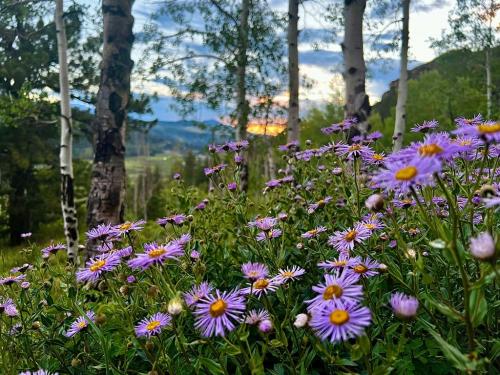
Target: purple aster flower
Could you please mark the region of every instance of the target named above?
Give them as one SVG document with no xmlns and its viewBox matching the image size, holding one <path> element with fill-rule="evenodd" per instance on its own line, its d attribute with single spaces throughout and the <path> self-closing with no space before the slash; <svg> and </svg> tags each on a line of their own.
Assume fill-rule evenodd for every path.
<svg viewBox="0 0 500 375">
<path fill-rule="evenodd" d="M 0 314 L 3 313 L 7 316 L 10 317 L 14 317 L 19 315 L 19 313 L 12 299 L 8 298 L 1 304 L 0 305 Z"/>
<path fill-rule="evenodd" d="M 204 172 L 206 176 L 210 176 L 218 173 L 225 169 L 227 165 L 225 164 L 220 164 L 209 168 L 204 168 Z"/>
<path fill-rule="evenodd" d="M 234 157 L 234 161 L 236 165 L 241 165 L 243 163 L 244 159 L 241 155 L 237 154 L 235 154 Z"/>
<path fill-rule="evenodd" d="M 207 282 L 202 282 L 202 283 L 193 287 L 190 291 L 183 294 L 185 303 L 188 307 L 193 308 L 201 300 L 207 297 L 211 292 L 214 288 Z"/>
<path fill-rule="evenodd" d="M 328 270 L 339 270 L 347 267 L 351 267 L 352 265 L 356 263 L 356 262 L 355 258 L 351 258 L 347 255 L 341 253 L 337 259 L 329 260 L 322 262 L 318 263 L 318 267 L 321 268 Z"/>
<path fill-rule="evenodd" d="M 260 309 L 262 310 L 253 310 L 249 311 L 245 318 L 245 323 L 249 324 L 250 325 L 255 325 L 260 323 L 261 321 L 266 320 L 270 320 L 270 316 L 268 312 L 266 310 Z"/>
<path fill-rule="evenodd" d="M 333 247 L 338 251 L 342 253 L 348 253 L 353 250 L 356 243 L 361 243 L 370 237 L 371 232 L 364 227 L 361 223 L 357 223 L 354 228 L 350 228 L 346 230 L 342 231 L 336 231 L 333 236 L 330 236 L 328 240 L 328 244 Z"/>
<path fill-rule="evenodd" d="M 409 162 L 397 161 L 386 162 L 384 170 L 375 176 L 373 178 L 373 182 L 378 186 L 388 191 L 394 191 L 401 194 L 404 194 L 408 192 L 412 186 L 417 185 L 424 186 L 433 184 L 432 174 L 440 171 L 441 167 L 440 162 L 435 158 L 429 158 L 416 158 Z"/>
<path fill-rule="evenodd" d="M 157 219 L 156 223 L 163 227 L 169 224 L 175 225 L 179 226 L 184 224 L 187 220 L 187 216 L 183 214 L 175 214 L 167 217 Z"/>
<path fill-rule="evenodd" d="M 374 131 L 366 136 L 366 139 L 370 141 L 375 141 L 383 137 L 383 134 L 379 131 Z"/>
<path fill-rule="evenodd" d="M 407 209 L 416 205 L 417 204 L 415 200 L 410 198 L 405 198 L 403 199 L 393 199 L 392 202 L 393 203 L 395 207 L 400 208 Z"/>
<path fill-rule="evenodd" d="M 114 236 L 116 233 L 114 229 L 114 227 L 109 224 L 101 224 L 87 232 L 86 233 L 88 239 L 91 240 L 101 241 L 105 241 L 110 237 Z"/>
<path fill-rule="evenodd" d="M 196 250 L 192 250 L 190 254 L 190 258 L 193 260 L 196 260 L 200 259 L 200 255 L 201 256 L 200 252 Z"/>
<path fill-rule="evenodd" d="M 246 140 L 241 140 L 239 141 L 233 141 L 228 143 L 229 148 L 231 151 L 235 151 L 238 152 L 249 148 L 249 142 Z"/>
<path fill-rule="evenodd" d="M 371 314 L 369 309 L 363 306 L 357 304 L 341 303 L 326 306 L 321 309 L 312 310 L 312 316 L 309 324 L 317 336 L 326 341 L 334 342 L 345 341 L 351 338 L 362 335 L 365 327 L 369 326 L 371 322 Z"/>
<path fill-rule="evenodd" d="M 43 369 L 40 369 L 36 371 L 25 371 L 18 374 L 20 375 L 58 375 L 58 373 L 53 373 Z"/>
<path fill-rule="evenodd" d="M 416 124 L 411 130 L 411 132 L 415 132 L 426 133 L 431 130 L 437 128 L 439 124 L 438 121 L 434 120 L 430 120 L 432 121 L 425 121 L 421 124 Z"/>
<path fill-rule="evenodd" d="M 278 273 L 272 280 L 278 283 L 279 284 L 283 284 L 289 281 L 292 281 L 296 279 L 301 277 L 301 276 L 306 273 L 304 269 L 297 266 L 292 266 L 291 268 L 289 267 L 285 269 L 279 269 Z"/>
<path fill-rule="evenodd" d="M 482 232 L 476 237 L 471 237 L 470 250 L 471 254 L 477 259 L 482 260 L 488 260 L 494 257 L 495 253 L 495 242 L 493 238 L 490 233 L 486 232 Z"/>
<path fill-rule="evenodd" d="M 195 210 L 201 211 L 205 209 L 206 207 L 206 203 L 202 202 L 200 202 L 196 207 L 195 205 Z"/>
<path fill-rule="evenodd" d="M 143 225 L 146 223 L 145 220 L 141 220 L 134 222 L 130 222 L 128 221 L 122 224 L 117 225 L 113 227 L 114 230 L 117 235 L 120 235 L 129 233 L 133 231 L 141 231 L 144 227 Z"/>
<path fill-rule="evenodd" d="M 164 245 L 159 245 L 155 243 L 144 244 L 145 252 L 137 255 L 136 258 L 129 260 L 127 264 L 133 269 L 138 269 L 145 270 L 154 265 L 161 265 L 169 259 L 176 260 L 184 254 L 184 250 L 181 245 L 171 242 Z"/>
<path fill-rule="evenodd" d="M 58 243 L 56 244 L 52 244 L 47 247 L 46 247 L 41 250 L 42 254 L 42 258 L 48 258 L 51 254 L 55 254 L 57 251 L 62 250 L 66 248 L 65 245 L 61 244 L 62 243 Z"/>
<path fill-rule="evenodd" d="M 164 328 L 170 326 L 171 322 L 171 316 L 168 314 L 158 312 L 147 318 L 144 318 L 135 328 L 135 333 L 137 337 L 150 337 L 159 335 Z"/>
<path fill-rule="evenodd" d="M 483 202 L 485 203 L 485 207 L 488 208 L 494 207 L 500 205 L 500 197 L 493 197 L 491 198 L 483 198 Z"/>
<path fill-rule="evenodd" d="M 352 144 L 340 144 L 336 146 L 336 154 L 339 156 L 346 156 L 348 160 L 352 160 L 353 158 L 360 157 L 364 158 L 372 154 L 373 154 L 373 150 L 369 147 L 358 143 Z"/>
<path fill-rule="evenodd" d="M 362 277 L 369 277 L 374 276 L 378 274 L 378 270 L 381 264 L 369 257 L 363 260 L 361 257 L 355 257 L 354 261 L 350 267 L 353 273 L 357 274 Z"/>
<path fill-rule="evenodd" d="M 101 253 L 104 253 L 112 251 L 114 248 L 114 243 L 110 241 L 104 241 L 97 246 L 96 250 Z"/>
<path fill-rule="evenodd" d="M 324 207 L 334 199 L 330 196 L 328 196 L 312 204 L 309 204 L 307 212 L 310 214 L 314 213 L 316 210 Z"/>
<path fill-rule="evenodd" d="M 241 289 L 240 293 L 244 295 L 251 294 L 257 295 L 259 298 L 263 294 L 268 294 L 269 292 L 273 292 L 277 290 L 280 284 L 276 280 L 267 278 L 262 278 L 256 280 L 247 287 L 242 289 Z"/>
<path fill-rule="evenodd" d="M 249 262 L 242 265 L 241 269 L 244 276 L 246 278 L 250 280 L 255 280 L 268 277 L 269 272 L 267 266 L 261 263 L 255 263 Z"/>
<path fill-rule="evenodd" d="M 278 150 L 283 151 L 297 151 L 299 148 L 299 142 L 297 141 L 293 141 L 284 145 L 280 145 L 278 146 Z"/>
<path fill-rule="evenodd" d="M 19 283 L 23 281 L 26 277 L 26 275 L 25 274 L 22 274 L 18 275 L 11 275 L 4 277 L 0 278 L 0 285 L 11 285 L 15 283 Z"/>
<path fill-rule="evenodd" d="M 463 117 L 459 117 L 455 119 L 455 122 L 458 127 L 476 126 L 481 124 L 483 121 L 482 115 L 480 114 L 477 115 L 471 119 L 467 119 Z"/>
<path fill-rule="evenodd" d="M 226 331 L 232 331 L 235 327 L 235 323 L 240 323 L 245 309 L 244 297 L 240 295 L 240 291 L 221 292 L 217 289 L 214 295 L 209 295 L 198 303 L 194 312 L 196 316 L 195 321 L 195 327 L 200 330 L 203 336 L 208 337 L 215 335 L 218 336 L 225 336 Z"/>
<path fill-rule="evenodd" d="M 329 305 L 334 305 L 339 302 L 350 303 L 356 303 L 362 299 L 363 293 L 363 289 L 361 285 L 356 284 L 359 280 L 359 275 L 350 272 L 346 269 L 340 272 L 338 271 L 334 274 L 324 274 L 325 282 L 312 287 L 314 292 L 319 293 L 313 298 L 304 302 L 308 305 L 308 311 L 318 308 L 322 308 Z"/>
<path fill-rule="evenodd" d="M 256 239 L 258 242 L 268 240 L 280 237 L 282 233 L 282 231 L 278 229 L 271 229 L 270 231 L 266 231 L 266 232 L 263 231 L 258 233 L 256 237 Z"/>
<path fill-rule="evenodd" d="M 476 156 L 477 150 L 481 147 L 482 143 L 478 138 L 474 137 L 459 136 L 452 140 L 452 141 L 456 146 L 460 157 L 466 160 L 473 160 Z"/>
<path fill-rule="evenodd" d="M 451 161 L 460 150 L 460 148 L 452 141 L 447 133 L 434 133 L 426 135 L 423 142 L 414 143 L 402 151 L 402 155 L 407 155 L 408 160 L 410 160 L 417 155 L 423 158 L 437 158 L 440 160 Z"/>
<path fill-rule="evenodd" d="M 304 238 L 309 239 L 318 237 L 320 234 L 327 231 L 327 228 L 323 226 L 319 226 L 319 227 L 310 230 L 302 234 L 301 237 Z"/>
<path fill-rule="evenodd" d="M 32 265 L 28 263 L 25 263 L 21 266 L 12 268 L 10 271 L 11 274 L 21 272 L 21 273 L 26 271 L 31 270 L 33 269 L 33 265 Z"/>
<path fill-rule="evenodd" d="M 237 189 L 237 185 L 236 182 L 230 182 L 229 184 L 228 182 L 227 189 L 230 191 L 235 191 Z"/>
<path fill-rule="evenodd" d="M 339 123 L 335 124 L 333 124 L 329 127 L 323 128 L 321 130 L 324 134 L 328 135 L 342 131 L 346 131 L 350 129 L 351 127 L 357 123 L 357 119 L 355 118 L 348 118 L 343 121 Z"/>
<path fill-rule="evenodd" d="M 188 233 L 184 233 L 186 234 L 182 234 L 178 239 L 171 240 L 171 244 L 181 246 L 183 246 L 190 242 L 192 238 L 190 234 Z"/>
<path fill-rule="evenodd" d="M 180 173 L 174 173 L 173 178 L 175 180 L 180 180 L 181 178 L 182 177 Z"/>
<path fill-rule="evenodd" d="M 282 180 L 280 179 L 273 179 L 271 180 L 266 182 L 265 184 L 267 188 L 272 189 L 281 186 L 282 182 Z"/>
<path fill-rule="evenodd" d="M 500 122 L 485 122 L 477 125 L 463 126 L 454 131 L 453 133 L 458 135 L 475 137 L 480 139 L 487 143 L 491 143 L 500 142 Z"/>
<path fill-rule="evenodd" d="M 91 310 L 86 312 L 85 316 L 81 316 L 76 319 L 71 325 L 69 329 L 65 334 L 66 337 L 71 337 L 80 332 L 86 329 L 87 329 L 89 323 L 88 321 L 95 323 L 96 314 Z"/>
<path fill-rule="evenodd" d="M 31 285 L 30 282 L 26 281 L 24 283 L 23 281 L 20 285 L 21 288 L 24 289 L 28 289 L 30 286 Z"/>
<path fill-rule="evenodd" d="M 126 280 L 127 282 L 127 283 L 131 284 L 135 282 L 136 282 L 136 277 L 133 275 L 129 275 Z"/>
<path fill-rule="evenodd" d="M 406 295 L 398 292 L 391 295 L 390 303 L 393 311 L 395 315 L 404 320 L 408 320 L 412 319 L 416 316 L 419 305 L 418 301 L 415 297 Z"/>
<path fill-rule="evenodd" d="M 383 152 L 379 153 L 371 152 L 373 153 L 367 153 L 363 155 L 362 156 L 363 161 L 367 163 L 367 164 L 379 166 L 384 164 L 386 157 L 384 153 Z"/>
<path fill-rule="evenodd" d="M 104 273 L 112 271 L 117 268 L 120 263 L 120 257 L 114 254 L 103 254 L 92 259 L 86 263 L 87 268 L 80 268 L 76 273 L 76 278 L 78 282 L 88 282 L 95 283 L 101 276 Z"/>
<path fill-rule="evenodd" d="M 255 227 L 263 231 L 270 231 L 273 227 L 277 225 L 278 222 L 276 218 L 270 217 L 265 217 L 263 218 L 258 218 L 254 220 L 256 221 L 249 222 L 248 225 L 250 227 Z"/>
<path fill-rule="evenodd" d="M 131 256 L 133 252 L 133 248 L 130 246 L 127 247 L 119 249 L 113 249 L 108 252 L 109 255 L 113 255 L 119 258 L 125 258 Z"/>
<path fill-rule="evenodd" d="M 22 332 L 22 325 L 19 323 L 15 323 L 11 328 L 8 333 L 9 336 L 15 336 Z"/>
<path fill-rule="evenodd" d="M 361 224 L 362 225 L 368 230 L 371 232 L 373 232 L 377 230 L 383 229 L 385 226 L 380 220 L 379 218 L 375 216 L 368 219 L 362 221 Z"/>
</svg>

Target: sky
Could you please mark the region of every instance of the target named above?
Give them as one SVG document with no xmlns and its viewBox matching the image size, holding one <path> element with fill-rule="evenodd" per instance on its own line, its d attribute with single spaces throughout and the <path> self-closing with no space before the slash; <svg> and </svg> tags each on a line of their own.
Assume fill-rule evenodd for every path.
<svg viewBox="0 0 500 375">
<path fill-rule="evenodd" d="M 321 106 L 331 100 L 333 91 L 343 91 L 343 82 L 340 74 L 342 58 L 339 44 L 322 42 L 318 44 L 313 43 L 318 40 L 318 35 L 325 35 L 328 24 L 318 16 L 321 12 L 316 2 L 305 2 L 299 12 L 299 28 L 301 32 L 299 43 L 300 76 L 305 76 L 313 85 L 309 88 L 301 88 L 300 98 L 302 116 L 311 108 Z M 449 0 L 415 0 L 411 3 L 415 5 L 410 14 L 410 68 L 432 60 L 438 53 L 430 47 L 430 39 L 439 37 L 447 25 L 447 18 L 453 3 Z M 376 58 L 374 52 L 365 47 L 365 52 L 368 62 L 367 90 L 372 104 L 379 100 L 382 94 L 388 90 L 390 82 L 398 78 L 399 74 L 399 58 L 397 52 L 386 56 L 383 61 Z M 157 93 L 160 100 L 153 104 L 154 113 L 152 117 L 167 121 L 178 120 L 182 118 L 170 108 L 173 101 L 166 86 L 156 82 L 143 82 L 139 85 L 135 84 L 132 88 L 133 92 Z M 155 0 L 136 0 L 134 5 L 133 12 L 135 19 L 134 32 L 141 32 L 144 25 L 159 2 Z M 200 121 L 217 118 L 225 115 L 224 110 L 212 111 L 200 102 L 196 111 L 186 118 Z M 287 11 L 288 0 L 270 0 L 271 6 L 278 11 Z M 136 47 L 133 58 L 138 59 L 141 49 Z M 168 29 L 168 23 L 161 26 Z M 281 96 L 286 98 L 286 92 Z"/>
</svg>

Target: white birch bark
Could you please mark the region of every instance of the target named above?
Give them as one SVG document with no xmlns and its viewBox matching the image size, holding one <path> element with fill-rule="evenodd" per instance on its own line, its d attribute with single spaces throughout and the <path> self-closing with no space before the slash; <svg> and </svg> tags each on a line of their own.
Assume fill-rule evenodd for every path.
<svg viewBox="0 0 500 375">
<path fill-rule="evenodd" d="M 486 57 L 485 61 L 486 79 L 486 87 L 487 109 L 487 119 L 491 119 L 492 111 L 492 87 L 491 64 L 491 49 L 487 46 L 485 50 Z"/>
<path fill-rule="evenodd" d="M 402 37 L 400 71 L 396 109 L 396 117 L 393 138 L 393 151 L 397 151 L 402 148 L 404 135 L 406 126 L 406 107 L 408 92 L 408 60 L 409 38 L 409 14 L 410 0 L 402 0 L 403 18 Z"/>
<path fill-rule="evenodd" d="M 61 204 L 67 248 L 68 261 L 72 263 L 78 263 L 78 225 L 77 214 L 74 199 L 73 164 L 72 163 L 72 119 L 70 101 L 67 54 L 67 41 L 63 15 L 63 0 L 56 0 L 55 20 L 57 40 L 59 64 L 60 102 L 61 124 L 60 155 L 61 191 Z"/>
<path fill-rule="evenodd" d="M 341 45 L 343 54 L 344 65 L 345 97 L 346 102 L 345 109 L 345 117 L 352 117 L 356 118 L 358 122 L 356 127 L 350 132 L 350 138 L 358 133 L 366 133 L 368 129 L 368 119 L 371 109 L 365 87 L 366 73 L 366 67 L 364 59 L 363 44 L 363 17 L 366 4 L 366 0 L 344 0 L 344 19 L 345 25 L 344 36 L 344 40 Z"/>
</svg>

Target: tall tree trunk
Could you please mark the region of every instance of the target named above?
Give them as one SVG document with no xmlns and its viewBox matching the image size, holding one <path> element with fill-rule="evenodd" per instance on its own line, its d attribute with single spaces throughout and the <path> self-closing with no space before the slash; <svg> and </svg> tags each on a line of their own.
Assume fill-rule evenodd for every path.
<svg viewBox="0 0 500 375">
<path fill-rule="evenodd" d="M 131 51 L 134 38 L 132 30 L 134 20 L 131 14 L 133 0 L 102 0 L 102 9 L 104 20 L 104 41 L 101 66 L 101 75 L 96 107 L 96 119 L 94 123 L 94 142 L 95 152 L 92 169 L 91 184 L 87 206 L 87 225 L 91 228 L 103 223 L 117 224 L 123 221 L 125 208 L 124 204 L 126 183 L 125 168 L 125 131 L 130 92 L 130 77 L 133 65 L 131 58 Z M 87 241 L 87 256 L 92 256 L 97 244 L 92 241 Z"/>
<path fill-rule="evenodd" d="M 74 187 L 72 153 L 72 118 L 70 102 L 67 54 L 67 41 L 63 15 L 63 0 L 56 0 L 55 19 L 58 51 L 59 67 L 60 99 L 61 127 L 60 152 L 61 194 L 61 204 L 64 227 L 64 231 L 66 239 L 68 261 L 72 263 L 78 263 L 78 221 L 74 198 Z"/>
<path fill-rule="evenodd" d="M 491 119 L 492 113 L 492 87 L 491 64 L 491 47 L 490 49 L 488 45 L 485 50 L 486 59 L 485 59 L 486 81 L 486 88 L 487 108 L 487 119 Z"/>
<path fill-rule="evenodd" d="M 289 17 L 288 26 L 288 63 L 289 85 L 288 127 L 287 141 L 290 142 L 299 140 L 299 67 L 298 42 L 298 22 L 299 0 L 289 0 L 288 17 Z"/>
<path fill-rule="evenodd" d="M 345 106 L 345 117 L 352 117 L 356 118 L 358 122 L 356 126 L 351 129 L 349 136 L 351 138 L 355 135 L 361 133 L 366 133 L 369 127 L 368 123 L 368 119 L 371 109 L 368 96 L 365 89 L 366 69 L 363 51 L 363 17 L 366 4 L 366 0 L 345 0 L 344 5 L 344 15 L 345 29 L 344 40 L 341 45 L 343 53 L 344 66 L 345 94 L 346 105 Z"/>
<path fill-rule="evenodd" d="M 396 119 L 393 137 L 393 151 L 397 151 L 402 148 L 404 135 L 406 126 L 406 107 L 408 92 L 408 60 L 409 38 L 409 16 L 410 0 L 402 0 L 403 20 L 401 53 L 400 60 L 400 74 L 398 86 L 398 92 L 396 108 Z"/>
<path fill-rule="evenodd" d="M 248 23 L 250 8 L 250 0 L 242 0 L 240 12 L 239 36 L 239 44 L 237 60 L 237 118 L 236 139 L 237 141 L 244 140 L 247 135 L 247 127 L 249 111 L 249 104 L 246 98 L 246 76 L 248 41 Z M 248 164 L 246 158 L 240 166 L 240 189 L 247 192 L 248 186 Z"/>
</svg>

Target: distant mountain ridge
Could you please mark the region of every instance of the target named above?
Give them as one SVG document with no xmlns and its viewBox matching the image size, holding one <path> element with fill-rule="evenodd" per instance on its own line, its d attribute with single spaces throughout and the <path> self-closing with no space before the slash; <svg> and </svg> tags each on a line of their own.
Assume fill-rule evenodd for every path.
<svg viewBox="0 0 500 375">
<path fill-rule="evenodd" d="M 409 80 L 418 79 L 423 73 L 435 70 L 439 72 L 442 76 L 453 81 L 457 77 L 463 77 L 467 76 L 472 77 L 478 82 L 478 85 L 484 85 L 485 73 L 484 64 L 485 56 L 484 51 L 473 52 L 466 50 L 455 50 L 444 53 L 433 60 L 409 70 Z M 383 119 L 389 117 L 391 113 L 391 109 L 395 107 L 397 100 L 397 89 L 399 80 L 393 80 L 389 86 L 389 90 L 382 95 L 381 100 L 372 106 L 372 111 L 379 114 Z M 500 102 L 500 46 L 492 49 L 491 53 L 493 93 L 493 104 L 498 106 Z"/>
</svg>

